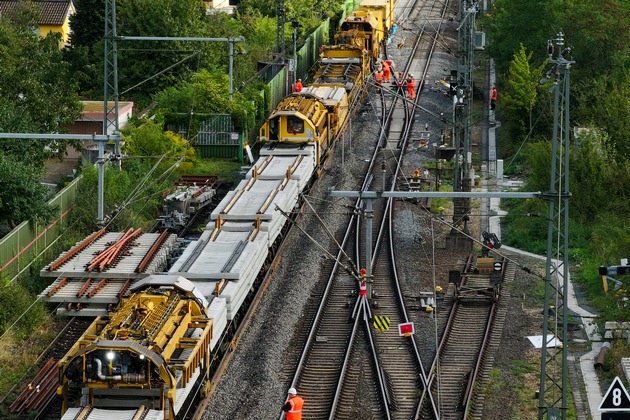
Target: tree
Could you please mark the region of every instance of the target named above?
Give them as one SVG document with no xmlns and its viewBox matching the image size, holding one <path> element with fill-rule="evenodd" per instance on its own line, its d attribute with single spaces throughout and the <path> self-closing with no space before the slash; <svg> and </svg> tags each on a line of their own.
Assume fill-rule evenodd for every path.
<svg viewBox="0 0 630 420">
<path fill-rule="evenodd" d="M 495 60 L 498 72 L 502 74 L 507 72 L 513 53 L 518 50 L 521 43 L 528 49 L 534 52 L 534 62 L 541 62 L 545 57 L 547 40 L 556 36 L 552 28 L 558 28 L 559 17 L 564 11 L 566 7 L 565 1 L 561 0 L 496 0 L 493 4 L 487 28 L 489 38 L 492 40 L 488 47 L 489 53 Z"/>
<path fill-rule="evenodd" d="M 70 37 L 70 46 L 63 50 L 65 60 L 71 65 L 73 77 L 78 84 L 80 92 L 87 97 L 94 97 L 95 93 L 102 91 L 103 79 L 103 45 L 105 4 L 103 0 L 73 0 L 76 12 L 70 16 L 70 26 L 72 30 Z"/>
<path fill-rule="evenodd" d="M 0 132 L 60 133 L 64 131 L 64 125 L 74 122 L 80 113 L 81 106 L 69 75 L 69 67 L 63 61 L 59 46 L 60 34 L 51 34 L 41 40 L 31 29 L 35 24 L 35 15 L 29 1 L 19 6 L 24 7 L 11 22 L 4 18 L 0 18 L 0 79 L 4 81 L 0 86 Z M 44 161 L 55 151 L 63 152 L 68 144 L 64 142 L 33 140 L 0 140 L 0 223 L 5 231 L 27 220 L 47 221 L 52 212 L 47 203 L 48 190 L 38 183 L 44 167 Z"/>
<path fill-rule="evenodd" d="M 59 34 L 51 34 L 40 40 L 30 29 L 29 23 L 12 23 L 0 17 L 0 79 L 4 81 L 0 86 L 0 131 L 7 132 L 58 133 L 64 131 L 64 125 L 74 122 L 80 114 L 81 106 L 70 77 L 69 67 L 62 59 L 62 54 L 59 49 Z M 65 142 L 23 141 L 0 141 L 0 151 L 16 156 L 35 167 L 41 167 L 45 158 L 51 154 L 46 150 L 65 150 Z"/>
<path fill-rule="evenodd" d="M 228 89 L 229 83 L 227 75 L 217 71 L 211 72 L 203 70 L 194 75 L 192 83 L 186 83 L 177 88 L 173 87 L 165 90 L 155 97 L 162 114 L 175 113 L 184 113 L 188 115 L 192 110 L 196 113 L 210 113 L 231 114 L 235 129 L 245 131 L 254 128 L 255 114 L 256 110 L 253 96 L 249 97 L 239 92 L 233 93 L 233 100 L 229 101 Z"/>
<path fill-rule="evenodd" d="M 104 33 L 104 25 L 105 3 L 103 0 L 73 0 L 76 12 L 70 16 L 70 26 L 72 30 L 70 38 L 72 48 L 81 47 L 86 47 L 91 48 L 102 40 Z"/>
<path fill-rule="evenodd" d="M 532 69 L 530 63 L 533 52 L 527 54 L 524 45 L 520 44 L 519 51 L 513 55 L 513 59 L 510 63 L 507 80 L 508 89 L 503 95 L 504 107 L 509 111 L 510 117 L 522 120 L 523 110 L 528 114 L 528 131 L 532 131 L 532 109 L 534 108 L 538 94 L 539 82 L 542 76 L 544 69 L 547 64 L 546 59 L 540 67 Z"/>
<path fill-rule="evenodd" d="M 577 193 L 572 196 L 570 201 L 573 212 L 573 219 L 582 224 L 591 224 L 593 220 L 593 215 L 602 212 L 614 211 L 618 201 L 612 197 L 618 197 L 619 193 L 614 179 L 618 176 L 621 166 L 616 162 L 607 145 L 609 140 L 606 134 L 594 127 L 587 127 L 574 133 L 570 157 L 570 181 L 571 189 Z"/>
<path fill-rule="evenodd" d="M 52 217 L 53 209 L 46 203 L 49 193 L 48 189 L 39 183 L 40 171 L 19 159 L 0 152 L 0 229 L 4 230 L 3 235 L 24 221 L 35 220 L 46 222 Z"/>
<path fill-rule="evenodd" d="M 121 94 L 128 89 L 130 95 L 147 97 L 168 86 L 177 84 L 181 80 L 187 80 L 195 69 L 206 64 L 210 59 L 206 52 L 208 46 L 200 42 L 195 42 L 121 41 L 119 45 L 118 69 Z M 208 36 L 208 26 L 204 23 L 205 13 L 205 6 L 202 0 L 126 0 L 118 2 L 116 11 L 118 24 L 117 28 L 119 35 L 138 36 L 203 37 Z"/>
<path fill-rule="evenodd" d="M 160 124 L 147 120 L 141 126 L 127 130 L 124 132 L 125 146 L 123 152 L 129 156 L 129 161 L 125 163 L 125 168 L 133 168 L 136 160 L 147 163 L 151 166 L 160 159 L 160 163 L 157 170 L 158 174 L 167 170 L 179 160 L 178 170 L 185 172 L 192 167 L 192 163 L 196 160 L 194 148 L 190 146 L 188 142 L 180 136 L 172 132 L 165 132 Z M 133 172 L 142 173 L 137 170 Z M 183 157 L 184 161 L 180 161 Z"/>
<path fill-rule="evenodd" d="M 619 72 L 627 71 L 630 61 L 627 46 L 630 35 L 630 3 L 626 0 L 582 0 L 572 4 L 562 15 L 561 25 L 565 32 L 568 44 L 573 47 L 572 57 L 577 61 L 571 78 L 577 81 L 594 78 L 604 74 L 609 74 L 612 79 L 617 79 L 621 76 Z"/>
<path fill-rule="evenodd" d="M 580 125 L 598 127 L 606 132 L 610 140 L 605 146 L 613 153 L 614 158 L 624 162 L 630 159 L 630 109 L 630 73 L 628 69 L 618 70 L 619 76 L 613 79 L 608 74 L 595 76 L 575 84 L 576 107 L 572 107 L 576 120 Z"/>
</svg>

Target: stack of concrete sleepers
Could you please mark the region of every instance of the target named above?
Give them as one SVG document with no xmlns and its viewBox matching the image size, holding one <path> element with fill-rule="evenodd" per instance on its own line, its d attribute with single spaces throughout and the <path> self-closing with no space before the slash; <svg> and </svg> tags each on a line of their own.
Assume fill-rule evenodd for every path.
<svg viewBox="0 0 630 420">
<path fill-rule="evenodd" d="M 291 169 L 290 179 L 298 181 L 298 187 L 301 192 L 311 178 L 315 168 L 315 160 L 313 155 L 301 155 L 273 156 L 269 156 L 261 156 L 254 167 L 253 166 L 247 174 L 245 179 L 251 179 L 256 174 L 256 179 L 269 180 L 280 180 L 285 178 L 290 167 Z M 314 151 L 314 147 L 308 147 L 308 151 Z"/>
<path fill-rule="evenodd" d="M 254 222 L 260 217 L 261 223 L 260 231 L 268 233 L 269 246 L 275 240 L 286 222 L 286 218 L 277 208 L 286 213 L 292 211 L 299 197 L 298 180 L 274 180 L 252 179 L 242 181 L 237 191 L 230 192 L 212 213 L 211 220 L 216 220 L 219 216 L 223 220 L 243 224 L 248 221 Z M 236 224 L 228 229 L 236 229 Z"/>
<path fill-rule="evenodd" d="M 224 327 L 227 323 L 227 302 L 225 298 L 215 297 L 210 301 L 208 309 L 208 317 L 212 319 L 214 327 L 213 329 L 213 333 L 210 345 L 210 349 L 214 350 L 220 339 L 223 331 L 225 331 Z"/>
<path fill-rule="evenodd" d="M 217 283 L 224 279 L 229 282 L 218 295 L 226 300 L 228 315 L 228 319 L 231 320 L 240 307 L 259 272 L 266 258 L 268 250 L 267 239 L 265 235 L 257 235 L 250 241 L 251 232 L 236 232 L 221 230 L 216 237 L 211 238 L 212 232 L 208 230 L 201 236 L 199 240 L 191 243 L 168 273 L 181 275 L 191 280 L 208 300 L 214 292 Z"/>
</svg>

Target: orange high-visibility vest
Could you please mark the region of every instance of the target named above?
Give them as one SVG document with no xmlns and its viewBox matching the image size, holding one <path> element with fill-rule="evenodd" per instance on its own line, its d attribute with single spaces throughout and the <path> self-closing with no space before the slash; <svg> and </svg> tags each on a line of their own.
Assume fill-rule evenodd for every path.
<svg viewBox="0 0 630 420">
<path fill-rule="evenodd" d="M 391 73 L 389 65 L 385 62 L 382 62 L 383 73 L 385 81 L 386 80 L 390 80 L 390 75 Z"/>
<path fill-rule="evenodd" d="M 304 401 L 301 397 L 296 395 L 290 398 L 287 402 L 291 405 L 291 409 L 286 413 L 286 420 L 302 420 L 302 410 Z"/>
<path fill-rule="evenodd" d="M 408 78 L 407 81 L 407 87 L 408 93 L 412 100 L 415 96 L 415 79 L 411 78 Z"/>
<path fill-rule="evenodd" d="M 495 101 L 497 100 L 497 89 L 495 88 L 493 88 L 490 95 L 490 100 Z"/>
<path fill-rule="evenodd" d="M 377 85 L 381 85 L 383 80 L 383 74 L 381 72 L 377 72 L 375 75 L 375 80 L 377 84 Z"/>
</svg>

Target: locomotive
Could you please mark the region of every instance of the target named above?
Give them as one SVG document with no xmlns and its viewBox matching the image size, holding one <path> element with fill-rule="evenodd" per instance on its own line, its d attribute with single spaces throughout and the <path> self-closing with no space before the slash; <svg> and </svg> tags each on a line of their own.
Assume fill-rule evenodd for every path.
<svg viewBox="0 0 630 420">
<path fill-rule="evenodd" d="M 111 409 L 114 416 L 175 419 L 184 417 L 193 399 L 207 392 L 214 361 L 225 351 L 242 312 L 246 311 L 265 266 L 273 259 L 277 241 L 286 225 L 285 214 L 290 213 L 298 203 L 300 194 L 313 179 L 335 142 L 348 123 L 352 106 L 361 99 L 374 62 L 379 56 L 393 21 L 393 0 L 364 0 L 356 11 L 343 22 L 333 45 L 323 47 L 318 68 L 310 85 L 300 92 L 289 95 L 280 102 L 259 130 L 260 157 L 236 188 L 228 193 L 212 212 L 207 228 L 198 239 L 191 242 L 165 274 L 153 273 L 136 282 L 110 313 L 98 317 L 80 339 L 59 363 L 60 385 L 57 392 L 63 399 L 63 419 L 105 416 Z"/>
</svg>

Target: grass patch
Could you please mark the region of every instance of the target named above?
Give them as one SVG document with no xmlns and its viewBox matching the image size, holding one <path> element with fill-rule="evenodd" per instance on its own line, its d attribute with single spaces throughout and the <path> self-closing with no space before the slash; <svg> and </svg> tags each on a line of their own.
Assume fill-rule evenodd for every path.
<svg viewBox="0 0 630 420">
<path fill-rule="evenodd" d="M 36 360 L 42 352 L 56 336 L 56 331 L 55 324 L 52 318 L 48 317 L 34 330 L 25 341 L 11 329 L 0 341 L 0 395 L 5 396 L 16 383 L 32 379 L 38 372 L 39 367 L 35 365 Z M 13 400 L 23 389 L 17 389 L 13 397 L 9 397 L 9 400 Z"/>
<path fill-rule="evenodd" d="M 431 212 L 434 214 L 438 214 L 443 213 L 448 214 L 452 214 L 453 210 L 453 202 L 451 198 L 446 198 L 436 197 L 431 200 Z M 439 190 L 443 192 L 446 191 L 452 191 L 453 189 L 451 185 L 442 185 Z M 444 210 L 440 210 L 441 207 Z"/>
<path fill-rule="evenodd" d="M 239 173 L 242 163 L 226 159 L 204 159 L 197 161 L 189 174 L 192 175 L 215 175 L 219 177 L 219 181 L 233 181 L 241 179 Z"/>
</svg>

